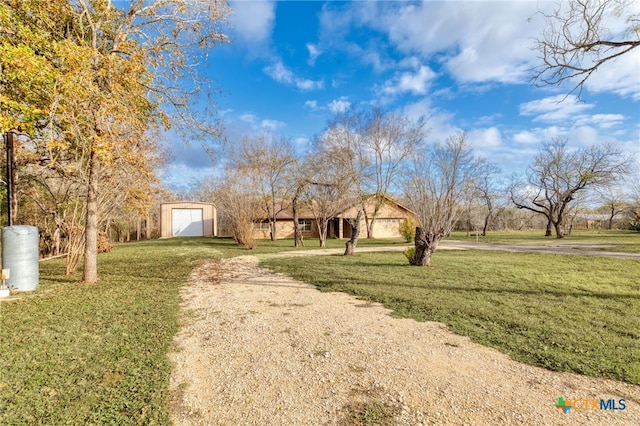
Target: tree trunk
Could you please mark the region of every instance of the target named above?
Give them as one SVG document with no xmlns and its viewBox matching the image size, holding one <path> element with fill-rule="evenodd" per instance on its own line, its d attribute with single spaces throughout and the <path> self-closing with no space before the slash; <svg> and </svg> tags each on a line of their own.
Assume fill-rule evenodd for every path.
<svg viewBox="0 0 640 426">
<path fill-rule="evenodd" d="M 321 248 L 324 248 L 326 245 L 328 221 L 327 221 L 323 219 L 319 219 L 321 220 L 317 220 L 318 231 L 319 237 L 319 243 Z"/>
<path fill-rule="evenodd" d="M 85 244 L 84 255 L 83 282 L 88 283 L 93 283 L 97 282 L 97 205 L 98 179 L 98 161 L 95 154 L 92 149 L 89 159 L 89 175 L 88 180 L 87 205 L 85 227 Z"/>
<path fill-rule="evenodd" d="M 428 237 L 425 229 L 420 227 L 416 227 L 415 246 L 415 253 L 413 258 L 410 262 L 411 265 L 416 266 L 428 266 L 430 262 L 431 258 L 437 247 L 438 242 L 437 238 L 432 240 Z"/>
<path fill-rule="evenodd" d="M 299 224 L 298 211 L 297 207 L 298 199 L 302 189 L 302 186 L 297 186 L 296 193 L 292 201 L 292 205 L 294 233 L 294 247 L 304 246 L 303 237 Z"/>
<path fill-rule="evenodd" d="M 150 240 L 152 235 L 151 223 L 151 219 L 150 215 L 147 215 L 145 221 L 145 236 L 147 240 Z"/>
<path fill-rule="evenodd" d="M 564 236 L 562 228 L 562 222 L 560 221 L 555 221 L 554 224 L 556 235 L 557 238 L 560 239 L 564 238 Z"/>
<path fill-rule="evenodd" d="M 355 219 L 348 219 L 348 221 L 351 226 L 351 236 L 349 240 L 345 244 L 346 248 L 345 249 L 344 255 L 353 255 L 358 241 L 360 230 L 360 226 L 363 214 L 363 210 L 359 210 L 357 215 Z"/>
<path fill-rule="evenodd" d="M 545 237 L 549 237 L 552 236 L 552 222 L 550 217 L 546 218 L 548 219 L 545 233 Z"/>
<path fill-rule="evenodd" d="M 373 239 L 373 233 L 374 217 L 370 220 L 365 208 L 364 209 L 364 205 L 363 204 L 363 209 L 367 234 L 367 239 Z"/>
<path fill-rule="evenodd" d="M 486 234 L 490 218 L 491 214 L 490 214 L 485 217 L 483 227 L 482 234 L 481 234 L 484 238 L 486 235 Z"/>
<path fill-rule="evenodd" d="M 275 215 L 271 220 L 269 226 L 270 224 L 270 240 L 272 241 L 276 241 L 277 239 L 277 227 Z"/>
</svg>

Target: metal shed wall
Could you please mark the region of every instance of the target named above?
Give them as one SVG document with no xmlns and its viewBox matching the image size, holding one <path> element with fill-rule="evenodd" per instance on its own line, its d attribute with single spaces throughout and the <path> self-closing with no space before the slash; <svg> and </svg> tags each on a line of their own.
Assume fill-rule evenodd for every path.
<svg viewBox="0 0 640 426">
<path fill-rule="evenodd" d="M 203 227 L 204 236 L 209 237 L 217 236 L 217 213 L 215 205 L 210 203 L 182 201 L 178 202 L 160 203 L 160 238 L 168 238 L 173 237 L 173 225 L 172 220 L 173 216 L 172 211 L 174 209 L 202 209 Z"/>
</svg>

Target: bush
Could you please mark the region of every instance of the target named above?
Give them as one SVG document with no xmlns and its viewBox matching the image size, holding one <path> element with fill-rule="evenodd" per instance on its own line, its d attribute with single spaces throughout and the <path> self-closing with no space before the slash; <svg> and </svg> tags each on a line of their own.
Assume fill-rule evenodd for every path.
<svg viewBox="0 0 640 426">
<path fill-rule="evenodd" d="M 410 264 L 411 262 L 415 256 L 415 247 L 410 247 L 403 252 L 404 255 L 408 260 Z"/>
<path fill-rule="evenodd" d="M 634 231 L 640 231 L 640 219 L 638 220 L 633 220 L 629 222 L 629 230 Z"/>
<path fill-rule="evenodd" d="M 416 227 L 418 226 L 418 222 L 412 217 L 408 217 L 400 222 L 398 230 L 401 235 L 405 240 L 407 242 L 412 242 L 415 238 Z"/>
</svg>

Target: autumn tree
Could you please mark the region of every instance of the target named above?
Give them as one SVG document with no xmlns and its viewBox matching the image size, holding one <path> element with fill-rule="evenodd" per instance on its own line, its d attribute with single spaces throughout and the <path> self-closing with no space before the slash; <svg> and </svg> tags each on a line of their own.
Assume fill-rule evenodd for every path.
<svg viewBox="0 0 640 426">
<path fill-rule="evenodd" d="M 423 149 L 414 157 L 412 165 L 406 176 L 404 186 L 404 192 L 408 205 L 416 214 L 419 225 L 416 229 L 415 242 L 415 251 L 410 260 L 410 265 L 421 266 L 427 266 L 440 241 L 451 233 L 458 217 L 462 200 L 469 183 L 476 179 L 478 162 L 463 132 L 449 137 L 444 143 L 434 144 Z"/>
<path fill-rule="evenodd" d="M 543 64 L 535 69 L 534 80 L 539 86 L 559 85 L 567 81 L 576 82 L 571 92 L 577 91 L 581 93 L 585 83 L 597 70 L 621 56 L 629 54 L 640 45 L 640 10 L 635 0 L 570 0 L 559 1 L 552 12 L 540 12 L 545 20 L 545 26 L 540 38 L 536 40 L 535 47 L 540 54 Z"/>
<path fill-rule="evenodd" d="M 518 209 L 525 209 L 544 216 L 547 222 L 546 236 L 551 236 L 553 226 L 557 238 L 563 238 L 565 234 L 563 228 L 567 212 L 573 201 L 587 189 L 610 185 L 629 171 L 631 157 L 625 154 L 621 147 L 614 143 L 599 144 L 588 147 L 571 150 L 567 145 L 567 139 L 555 139 L 545 144 L 528 169 L 526 179 L 512 184 L 509 189 L 510 199 Z"/>
<path fill-rule="evenodd" d="M 97 235 L 99 219 L 98 203 L 101 171 L 117 165 L 121 161 L 145 166 L 145 157 L 137 157 L 140 151 L 133 149 L 142 141 L 147 145 L 151 130 L 172 125 L 191 132 L 195 137 L 219 136 L 215 121 L 210 125 L 191 112 L 190 106 L 196 103 L 193 97 L 199 93 L 207 94 L 211 92 L 194 71 L 200 52 L 227 39 L 219 30 L 218 23 L 227 11 L 225 2 L 212 3 L 202 0 L 132 1 L 122 7 L 117 7 L 109 0 L 80 0 L 76 2 L 35 0 L 5 2 L 0 12 L 3 30 L 16 27 L 18 33 L 3 37 L 3 48 L 10 44 L 9 52 L 16 55 L 23 51 L 27 53 L 28 61 L 14 60 L 9 68 L 3 63 L 3 70 L 12 69 L 7 81 L 32 80 L 38 84 L 18 86 L 19 91 L 3 81 L 1 102 L 9 107 L 9 118 L 3 117 L 3 129 L 20 127 L 52 154 L 47 167 L 56 167 L 61 156 L 72 157 L 80 167 L 77 174 L 84 176 L 86 188 L 86 217 L 84 227 L 85 244 L 83 280 L 88 283 L 97 281 Z"/>
<path fill-rule="evenodd" d="M 294 154 L 292 146 L 289 140 L 285 138 L 266 133 L 244 137 L 239 144 L 231 147 L 231 161 L 235 170 L 243 175 L 252 182 L 268 221 L 271 241 L 275 241 L 277 237 L 277 217 L 279 213 L 288 209 L 295 191 L 294 172 L 297 159 Z"/>
</svg>

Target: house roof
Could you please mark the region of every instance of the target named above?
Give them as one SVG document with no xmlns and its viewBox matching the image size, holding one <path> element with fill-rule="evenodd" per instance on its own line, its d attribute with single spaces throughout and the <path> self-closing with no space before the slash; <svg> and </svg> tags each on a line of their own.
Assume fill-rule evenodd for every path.
<svg viewBox="0 0 640 426">
<path fill-rule="evenodd" d="M 354 209 L 360 204 L 360 197 L 350 197 L 350 199 L 345 199 L 345 207 L 334 217 L 346 217 L 350 210 Z M 298 209 L 298 219 L 313 219 L 314 217 L 312 210 L 308 206 L 303 203 L 300 203 Z M 276 214 L 276 220 L 293 220 L 293 213 L 290 206 Z M 381 195 L 388 203 L 396 206 L 412 215 L 416 215 L 413 211 L 387 195 Z M 368 196 L 369 199 L 373 198 L 376 194 L 372 194 Z"/>
</svg>

